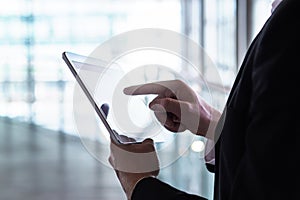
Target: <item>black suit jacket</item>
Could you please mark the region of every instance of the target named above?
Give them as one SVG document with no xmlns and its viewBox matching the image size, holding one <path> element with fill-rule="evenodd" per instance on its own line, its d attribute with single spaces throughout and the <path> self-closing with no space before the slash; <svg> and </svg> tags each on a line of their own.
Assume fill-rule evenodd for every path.
<svg viewBox="0 0 300 200">
<path fill-rule="evenodd" d="M 214 200 L 252 200 L 256 199 L 271 200 L 300 199 L 299 176 L 300 166 L 299 157 L 300 113 L 300 81 L 300 0 L 284 0 L 274 12 L 250 46 L 232 89 L 221 119 L 225 121 L 223 126 L 220 122 L 216 134 L 221 134 L 215 147 L 216 153 L 216 163 L 214 167 L 215 179 Z M 195 199 L 205 199 L 178 190 L 154 178 L 146 178 L 138 183 L 133 193 L 132 200 L 160 199 L 164 200 Z"/>
</svg>

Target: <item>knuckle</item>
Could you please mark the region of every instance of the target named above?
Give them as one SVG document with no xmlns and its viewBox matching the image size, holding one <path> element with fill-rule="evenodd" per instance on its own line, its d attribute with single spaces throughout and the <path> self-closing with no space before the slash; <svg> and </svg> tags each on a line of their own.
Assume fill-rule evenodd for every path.
<svg viewBox="0 0 300 200">
<path fill-rule="evenodd" d="M 181 85 L 185 83 L 181 80 L 179 79 L 175 79 L 177 80 L 174 80 L 174 83 L 177 85 Z"/>
</svg>

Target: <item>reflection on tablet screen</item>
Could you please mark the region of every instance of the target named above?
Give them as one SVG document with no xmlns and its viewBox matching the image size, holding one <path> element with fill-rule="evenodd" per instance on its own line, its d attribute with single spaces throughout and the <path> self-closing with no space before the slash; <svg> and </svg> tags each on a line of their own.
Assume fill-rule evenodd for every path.
<svg viewBox="0 0 300 200">
<path fill-rule="evenodd" d="M 171 139 L 169 138 L 174 136 L 165 130 L 156 119 L 153 113 L 148 106 L 152 99 L 155 98 L 155 95 L 148 95 L 130 96 L 123 94 L 123 88 L 130 85 L 123 85 L 126 73 L 124 71 L 117 63 L 106 63 L 98 59 L 83 56 L 71 53 L 70 55 L 73 67 L 93 98 L 98 108 L 100 108 L 102 104 L 107 103 L 110 107 L 109 112 L 107 117 L 107 121 L 110 127 L 118 133 L 127 137 L 132 138 L 138 142 L 140 142 L 147 138 L 152 138 L 155 142 L 160 143 Z M 105 126 L 101 123 L 98 123 L 101 130 L 106 130 Z M 109 139 L 109 134 L 105 136 Z"/>
</svg>

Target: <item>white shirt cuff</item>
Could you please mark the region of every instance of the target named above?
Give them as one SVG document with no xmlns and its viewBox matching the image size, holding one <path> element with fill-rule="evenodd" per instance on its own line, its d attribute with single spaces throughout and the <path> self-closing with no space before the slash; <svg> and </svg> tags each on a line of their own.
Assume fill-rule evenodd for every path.
<svg viewBox="0 0 300 200">
<path fill-rule="evenodd" d="M 209 164 L 215 165 L 215 147 L 214 149 L 215 142 L 213 140 L 207 139 L 206 145 L 205 148 L 205 161 L 208 165 Z"/>
</svg>

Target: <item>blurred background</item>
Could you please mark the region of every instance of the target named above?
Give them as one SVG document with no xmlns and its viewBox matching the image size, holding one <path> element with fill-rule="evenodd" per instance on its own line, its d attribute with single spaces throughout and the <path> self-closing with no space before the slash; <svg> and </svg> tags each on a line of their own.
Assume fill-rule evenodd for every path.
<svg viewBox="0 0 300 200">
<path fill-rule="evenodd" d="M 271 13 L 270 0 L 96 0 L 1 0 L 0 5 L 0 165 L 0 200 L 36 199 L 126 199 L 112 170 L 93 159 L 81 145 L 73 119 L 73 95 L 74 79 L 61 58 L 61 53 L 66 50 L 88 55 L 100 44 L 118 34 L 140 28 L 162 28 L 184 34 L 203 47 L 218 68 L 225 88 L 211 80 L 215 93 L 220 94 L 220 101 L 217 107 L 221 110 L 225 102 L 221 97 L 228 94 L 245 53 L 249 45 Z M 213 183 L 213 175 L 207 171 L 202 157 L 205 140 L 199 137 L 184 154 L 181 158 L 161 171 L 159 178 L 180 189 L 212 199 Z M 203 70 L 203 75 L 209 77 L 209 71 Z M 179 142 L 174 144 L 174 152 L 178 149 Z"/>
</svg>

